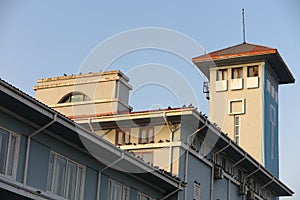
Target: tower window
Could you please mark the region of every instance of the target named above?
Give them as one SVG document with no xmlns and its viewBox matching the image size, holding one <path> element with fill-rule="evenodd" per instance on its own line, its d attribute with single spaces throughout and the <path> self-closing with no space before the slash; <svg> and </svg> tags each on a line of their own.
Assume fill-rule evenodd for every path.
<svg viewBox="0 0 300 200">
<path fill-rule="evenodd" d="M 239 145 L 240 145 L 240 116 L 236 115 L 238 116 L 234 116 L 234 142 Z"/>
<path fill-rule="evenodd" d="M 275 107 L 271 105 L 270 106 L 270 118 L 271 134 L 271 159 L 274 159 L 275 157 L 275 132 L 276 120 L 276 116 Z"/>
<path fill-rule="evenodd" d="M 233 68 L 232 71 L 232 79 L 238 79 L 243 77 L 243 68 L 241 67 L 237 68 Z"/>
<path fill-rule="evenodd" d="M 228 79 L 228 75 L 227 71 L 228 73 L 227 69 L 220 69 L 222 70 L 217 70 L 217 81 L 223 80 L 227 80 Z"/>
<path fill-rule="evenodd" d="M 248 77 L 257 77 L 258 75 L 258 66 L 256 65 L 254 66 L 249 66 L 247 70 L 248 70 L 247 73 Z"/>
<path fill-rule="evenodd" d="M 71 103 L 78 102 L 87 101 L 91 100 L 88 96 L 82 93 L 78 92 L 74 92 L 70 93 L 63 97 L 59 102 L 60 103 Z"/>
</svg>

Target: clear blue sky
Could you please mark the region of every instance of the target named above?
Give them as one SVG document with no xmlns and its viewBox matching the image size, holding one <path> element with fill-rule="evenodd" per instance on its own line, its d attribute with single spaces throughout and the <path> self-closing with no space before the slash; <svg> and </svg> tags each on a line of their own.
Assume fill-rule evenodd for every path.
<svg viewBox="0 0 300 200">
<path fill-rule="evenodd" d="M 0 0 L 0 77 L 34 97 L 33 87 L 39 78 L 57 76 L 77 73 L 82 62 L 94 47 L 111 36 L 130 29 L 146 27 L 158 27 L 171 29 L 183 33 L 197 41 L 209 52 L 240 43 L 242 42 L 241 19 L 241 8 L 246 7 L 246 37 L 248 42 L 277 48 L 292 72 L 296 79 L 296 84 L 292 85 L 281 86 L 279 94 L 280 98 L 280 179 L 297 193 L 292 199 L 300 199 L 300 180 L 299 173 L 300 159 L 296 148 L 299 143 L 299 119 L 300 107 L 298 103 L 300 99 L 300 89 L 297 80 L 300 75 L 300 28 L 299 24 L 300 14 L 300 4 L 298 0 L 264 1 L 255 0 L 247 1 L 183 1 L 139 1 L 135 0 L 125 1 L 109 1 L 105 3 L 98 1 L 89 1 L 84 3 L 76 0 L 34 0 L 21 1 L 9 0 Z M 163 52 L 151 52 L 146 50 L 135 54 L 126 55 L 115 62 L 113 67 L 126 71 L 128 66 L 136 66 L 145 63 L 154 62 L 179 68 L 182 63 L 178 58 Z M 140 102 L 137 97 L 136 100 L 131 100 L 132 106 L 136 109 L 151 108 L 154 100 Z M 196 78 L 190 73 L 186 77 L 191 79 L 197 90 L 201 91 L 202 80 L 195 84 Z M 168 99 L 168 92 L 159 99 L 170 100 L 172 105 L 176 106 L 176 100 Z M 200 110 L 206 111 L 205 103 L 198 102 Z M 140 95 L 144 97 L 148 92 L 145 86 L 144 91 L 140 90 Z M 152 90 L 164 90 L 160 87 L 153 86 Z M 156 104 L 167 106 L 166 100 Z"/>
</svg>

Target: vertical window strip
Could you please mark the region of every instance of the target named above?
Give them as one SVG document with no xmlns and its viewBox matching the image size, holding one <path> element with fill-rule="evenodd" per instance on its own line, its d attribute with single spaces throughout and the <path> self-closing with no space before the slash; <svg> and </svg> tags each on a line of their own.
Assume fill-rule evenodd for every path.
<svg viewBox="0 0 300 200">
<path fill-rule="evenodd" d="M 240 145 L 240 116 L 234 116 L 234 138 L 235 138 L 234 140 L 236 144 Z"/>
</svg>

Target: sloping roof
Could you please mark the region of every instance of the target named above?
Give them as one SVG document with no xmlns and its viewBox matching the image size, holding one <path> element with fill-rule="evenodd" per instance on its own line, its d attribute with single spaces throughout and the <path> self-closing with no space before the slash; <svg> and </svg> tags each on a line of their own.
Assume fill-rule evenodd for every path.
<svg viewBox="0 0 300 200">
<path fill-rule="evenodd" d="M 55 135 L 81 148 L 85 149 L 93 156 L 99 154 L 103 157 L 108 156 L 102 160 L 112 163 L 116 161 L 122 154 L 122 161 L 118 162 L 118 163 L 124 171 L 131 169 L 133 171 L 145 171 L 145 173 L 134 173 L 134 176 L 156 183 L 159 181 L 163 186 L 161 187 L 171 191 L 186 184 L 177 177 L 162 170 L 148 164 L 131 154 L 115 146 L 109 142 L 81 126 L 64 115 L 51 108 L 25 93 L 19 89 L 0 78 L 0 108 L 19 117 L 34 128 L 40 128 L 52 121 L 54 122 L 51 126 L 47 127 L 51 134 Z M 88 149 L 86 143 L 96 147 L 94 152 L 90 152 L 94 148 Z M 99 156 L 94 158 L 100 159 Z M 104 161 L 103 164 L 107 164 Z"/>
<path fill-rule="evenodd" d="M 214 59 L 229 58 L 233 57 L 251 55 L 259 55 L 263 54 L 276 53 L 277 51 L 276 49 L 268 47 L 257 45 L 245 43 L 241 43 L 243 44 L 240 44 L 223 49 L 212 52 L 195 58 L 193 58 L 193 62 L 202 61 Z"/>
<path fill-rule="evenodd" d="M 280 84 L 290 83 L 294 83 L 296 81 L 285 63 L 278 52 L 277 49 L 253 44 L 245 43 L 240 44 L 236 45 L 230 47 L 219 50 L 203 55 L 193 58 L 192 60 L 205 75 L 209 78 L 209 68 L 234 64 L 239 64 L 258 61 L 262 61 L 267 60 L 278 77 Z"/>
</svg>

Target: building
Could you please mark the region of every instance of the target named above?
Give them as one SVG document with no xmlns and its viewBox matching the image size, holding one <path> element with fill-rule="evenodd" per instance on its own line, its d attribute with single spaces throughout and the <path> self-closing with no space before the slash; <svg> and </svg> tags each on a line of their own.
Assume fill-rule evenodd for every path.
<svg viewBox="0 0 300 200">
<path fill-rule="evenodd" d="M 30 199 L 68 199 L 77 200 L 84 199 L 88 200 L 97 199 L 151 200 L 156 199 L 177 199 L 176 195 L 185 185 L 178 177 L 172 176 L 164 171 L 147 164 L 133 154 L 116 147 L 104 139 L 78 125 L 68 118 L 0 79 L 0 193 L 1 199 L 25 200 Z M 132 173 L 134 171 L 140 173 Z"/>
<path fill-rule="evenodd" d="M 186 185 L 171 197 L 178 199 L 275 199 L 279 196 L 289 196 L 294 193 L 278 179 L 278 122 L 277 118 L 278 94 L 277 84 L 294 82 L 294 78 L 275 49 L 249 44 L 242 44 L 192 59 L 194 63 L 203 71 L 210 80 L 210 119 L 192 107 L 186 107 L 141 111 L 133 111 L 128 104 L 129 91 L 131 87 L 126 76 L 118 70 L 114 71 L 40 79 L 35 89 L 37 99 L 64 114 L 81 126 L 122 149 L 133 153 L 151 165 L 156 166 L 173 176 L 179 177 Z M 214 113 L 222 114 L 220 121 Z"/>
<path fill-rule="evenodd" d="M 280 84 L 288 84 L 296 82 L 294 78 L 287 66 L 276 49 L 247 43 L 243 43 L 234 46 L 213 52 L 193 59 L 193 61 L 204 73 L 209 80 L 210 88 L 210 109 L 209 113 L 210 119 L 221 127 L 223 131 L 227 132 L 230 138 L 243 148 L 271 172 L 278 177 L 279 175 L 278 142 L 278 93 Z"/>
</svg>

